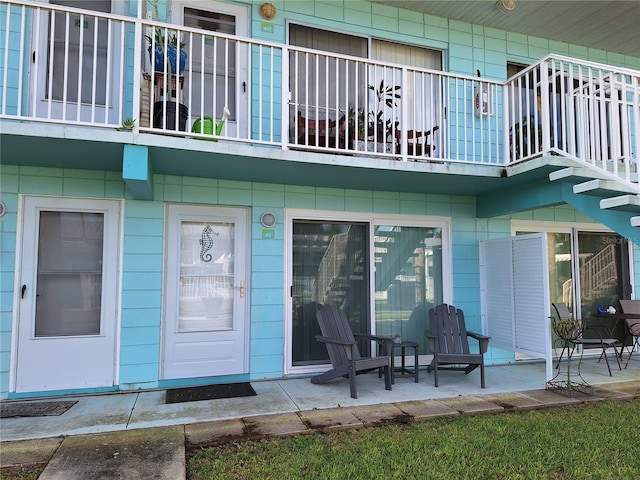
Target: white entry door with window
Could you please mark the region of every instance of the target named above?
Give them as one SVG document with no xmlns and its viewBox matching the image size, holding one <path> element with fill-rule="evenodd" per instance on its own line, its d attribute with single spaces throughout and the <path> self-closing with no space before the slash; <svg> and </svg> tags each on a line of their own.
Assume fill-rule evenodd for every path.
<svg viewBox="0 0 640 480">
<path fill-rule="evenodd" d="M 113 386 L 116 381 L 116 364 L 118 284 L 120 205 L 117 201 L 104 200 L 25 197 L 23 201 L 17 296 L 17 344 L 14 349 L 12 391 L 28 392 Z"/>
<path fill-rule="evenodd" d="M 165 299 L 163 331 L 163 379 L 189 378 L 247 373 L 248 369 L 247 350 L 247 316 L 248 220 L 248 211 L 243 208 L 217 207 L 190 205 L 168 205 L 167 220 Z"/>
</svg>

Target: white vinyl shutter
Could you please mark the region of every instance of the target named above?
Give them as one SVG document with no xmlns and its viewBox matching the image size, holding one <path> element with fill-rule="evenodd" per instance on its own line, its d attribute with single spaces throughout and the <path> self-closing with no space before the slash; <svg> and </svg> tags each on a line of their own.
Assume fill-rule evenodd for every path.
<svg viewBox="0 0 640 480">
<path fill-rule="evenodd" d="M 541 233 L 484 241 L 480 243 L 481 300 L 484 330 L 491 338 L 490 346 L 546 359 L 547 381 L 552 377 L 552 355 L 549 314 L 550 309 L 547 240 L 546 234 Z"/>
</svg>

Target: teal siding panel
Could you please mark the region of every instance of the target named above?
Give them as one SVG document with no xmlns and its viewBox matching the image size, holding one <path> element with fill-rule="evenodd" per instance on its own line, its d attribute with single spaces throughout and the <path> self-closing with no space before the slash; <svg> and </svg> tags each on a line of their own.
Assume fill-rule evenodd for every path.
<svg viewBox="0 0 640 480">
<path fill-rule="evenodd" d="M 259 304 L 266 305 L 281 305 L 282 303 L 283 292 L 282 289 L 282 284 L 280 284 L 271 288 L 265 288 L 257 289 L 252 291 L 252 302 L 257 305 Z"/>
<path fill-rule="evenodd" d="M 26 177 L 21 177 L 20 184 L 20 189 L 21 193 L 28 194 L 62 195 L 63 189 L 63 178 L 56 178 L 45 176 L 28 176 Z"/>
<path fill-rule="evenodd" d="M 264 338 L 252 340 L 250 343 L 250 348 L 252 353 L 252 357 L 262 357 L 263 361 L 271 357 L 282 357 L 282 336 L 277 336 L 273 338 Z M 282 366 L 281 365 L 277 368 L 281 370 Z"/>
<path fill-rule="evenodd" d="M 142 255 L 138 254 L 132 255 L 125 254 L 124 261 L 125 271 L 152 272 L 160 272 L 162 268 L 162 254 L 152 254 Z"/>
<path fill-rule="evenodd" d="M 137 290 L 127 290 L 122 292 L 122 303 L 124 309 L 151 308 L 160 304 L 162 299 L 161 291 L 157 290 L 151 290 L 139 289 Z"/>
<path fill-rule="evenodd" d="M 146 363 L 142 364 L 121 365 L 120 370 L 120 384 L 156 382 L 158 379 L 158 367 L 156 363 Z"/>
<path fill-rule="evenodd" d="M 268 339 L 266 338 L 274 339 L 283 340 L 283 326 L 281 321 L 275 320 L 270 321 L 258 322 L 252 323 L 252 338 L 259 342 L 263 339 Z"/>
<path fill-rule="evenodd" d="M 255 290 L 271 287 L 275 285 L 284 285 L 284 277 L 283 272 L 263 272 L 258 275 L 254 275 L 252 283 L 252 288 Z"/>
<path fill-rule="evenodd" d="M 122 365 L 158 364 L 160 359 L 159 347 L 156 345 L 136 345 L 134 346 L 123 346 L 120 351 L 120 360 Z"/>
<path fill-rule="evenodd" d="M 269 255 L 271 256 L 263 255 L 255 255 L 252 261 L 252 271 L 255 273 L 282 271 L 283 267 L 283 257 L 281 256 Z"/>
<path fill-rule="evenodd" d="M 159 306 L 156 306 L 151 308 L 129 308 L 122 311 L 121 320 L 122 326 L 127 328 L 150 327 L 157 327 L 160 323 L 161 310 Z"/>
<path fill-rule="evenodd" d="M 152 235 L 162 234 L 163 228 L 163 218 L 144 218 L 140 217 L 136 218 L 126 217 L 125 219 L 125 232 L 130 235 L 154 236 Z"/>
<path fill-rule="evenodd" d="M 131 254 L 139 253 L 140 254 L 144 254 L 150 251 L 162 251 L 163 241 L 162 237 L 158 237 L 148 236 L 147 237 L 126 235 L 124 241 L 125 252 L 126 251 Z"/>
<path fill-rule="evenodd" d="M 121 345 L 124 346 L 147 345 L 159 345 L 160 333 L 160 327 L 158 325 L 150 327 L 126 327 L 122 329 L 121 336 Z"/>
</svg>

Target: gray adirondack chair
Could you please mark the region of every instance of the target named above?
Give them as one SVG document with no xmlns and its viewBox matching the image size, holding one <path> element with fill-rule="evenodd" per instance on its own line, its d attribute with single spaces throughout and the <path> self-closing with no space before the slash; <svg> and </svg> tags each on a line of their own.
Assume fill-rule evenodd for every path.
<svg viewBox="0 0 640 480">
<path fill-rule="evenodd" d="M 487 350 L 490 337 L 465 330 L 466 328 L 463 311 L 447 304 L 441 304 L 429 310 L 430 325 L 431 329 L 426 336 L 433 355 L 433 360 L 427 368 L 428 372 L 434 371 L 435 381 L 435 386 L 438 387 L 438 372 L 443 366 L 449 370 L 465 371 L 466 375 L 480 366 L 481 372 L 481 387 L 485 388 L 484 354 Z M 479 344 L 479 353 L 471 353 L 469 346 L 468 337 L 474 338 Z"/>
<path fill-rule="evenodd" d="M 351 398 L 357 398 L 356 375 L 362 373 L 380 369 L 383 370 L 386 391 L 392 389 L 390 367 L 391 363 L 390 354 L 392 350 L 390 346 L 391 338 L 372 335 L 358 334 L 353 334 L 345 312 L 332 305 L 326 305 L 318 311 L 316 315 L 322 332 L 322 336 L 316 336 L 317 340 L 326 344 L 332 368 L 328 371 L 311 378 L 311 382 L 315 384 L 324 383 L 339 377 L 349 377 Z M 355 337 L 376 341 L 381 347 L 382 355 L 375 357 L 361 357 Z"/>
</svg>

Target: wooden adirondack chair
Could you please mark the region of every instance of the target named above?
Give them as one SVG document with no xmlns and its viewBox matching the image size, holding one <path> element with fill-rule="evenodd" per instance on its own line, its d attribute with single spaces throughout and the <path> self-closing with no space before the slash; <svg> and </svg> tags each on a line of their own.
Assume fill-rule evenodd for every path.
<svg viewBox="0 0 640 480">
<path fill-rule="evenodd" d="M 351 398 L 357 398 L 357 391 L 355 378 L 357 374 L 379 369 L 383 370 L 386 390 L 392 390 L 390 367 L 391 363 L 390 354 L 392 350 L 390 346 L 391 338 L 361 334 L 353 334 L 345 312 L 332 305 L 326 305 L 318 311 L 316 315 L 322 332 L 322 336 L 316 336 L 317 340 L 325 343 L 327 348 L 330 360 L 333 368 L 326 372 L 311 378 L 311 382 L 315 384 L 321 384 L 336 378 L 349 376 Z M 375 357 L 361 357 L 355 337 L 376 341 L 381 347 L 382 355 Z"/>
<path fill-rule="evenodd" d="M 490 337 L 467 331 L 465 324 L 463 311 L 447 304 L 441 304 L 429 310 L 431 330 L 426 336 L 433 354 L 433 360 L 427 368 L 428 372 L 435 371 L 435 386 L 438 387 L 438 370 L 443 366 L 451 370 L 465 371 L 466 375 L 480 366 L 481 372 L 481 387 L 485 389 L 484 354 L 487 350 Z M 468 337 L 476 339 L 479 344 L 479 353 L 470 353 Z"/>
</svg>

